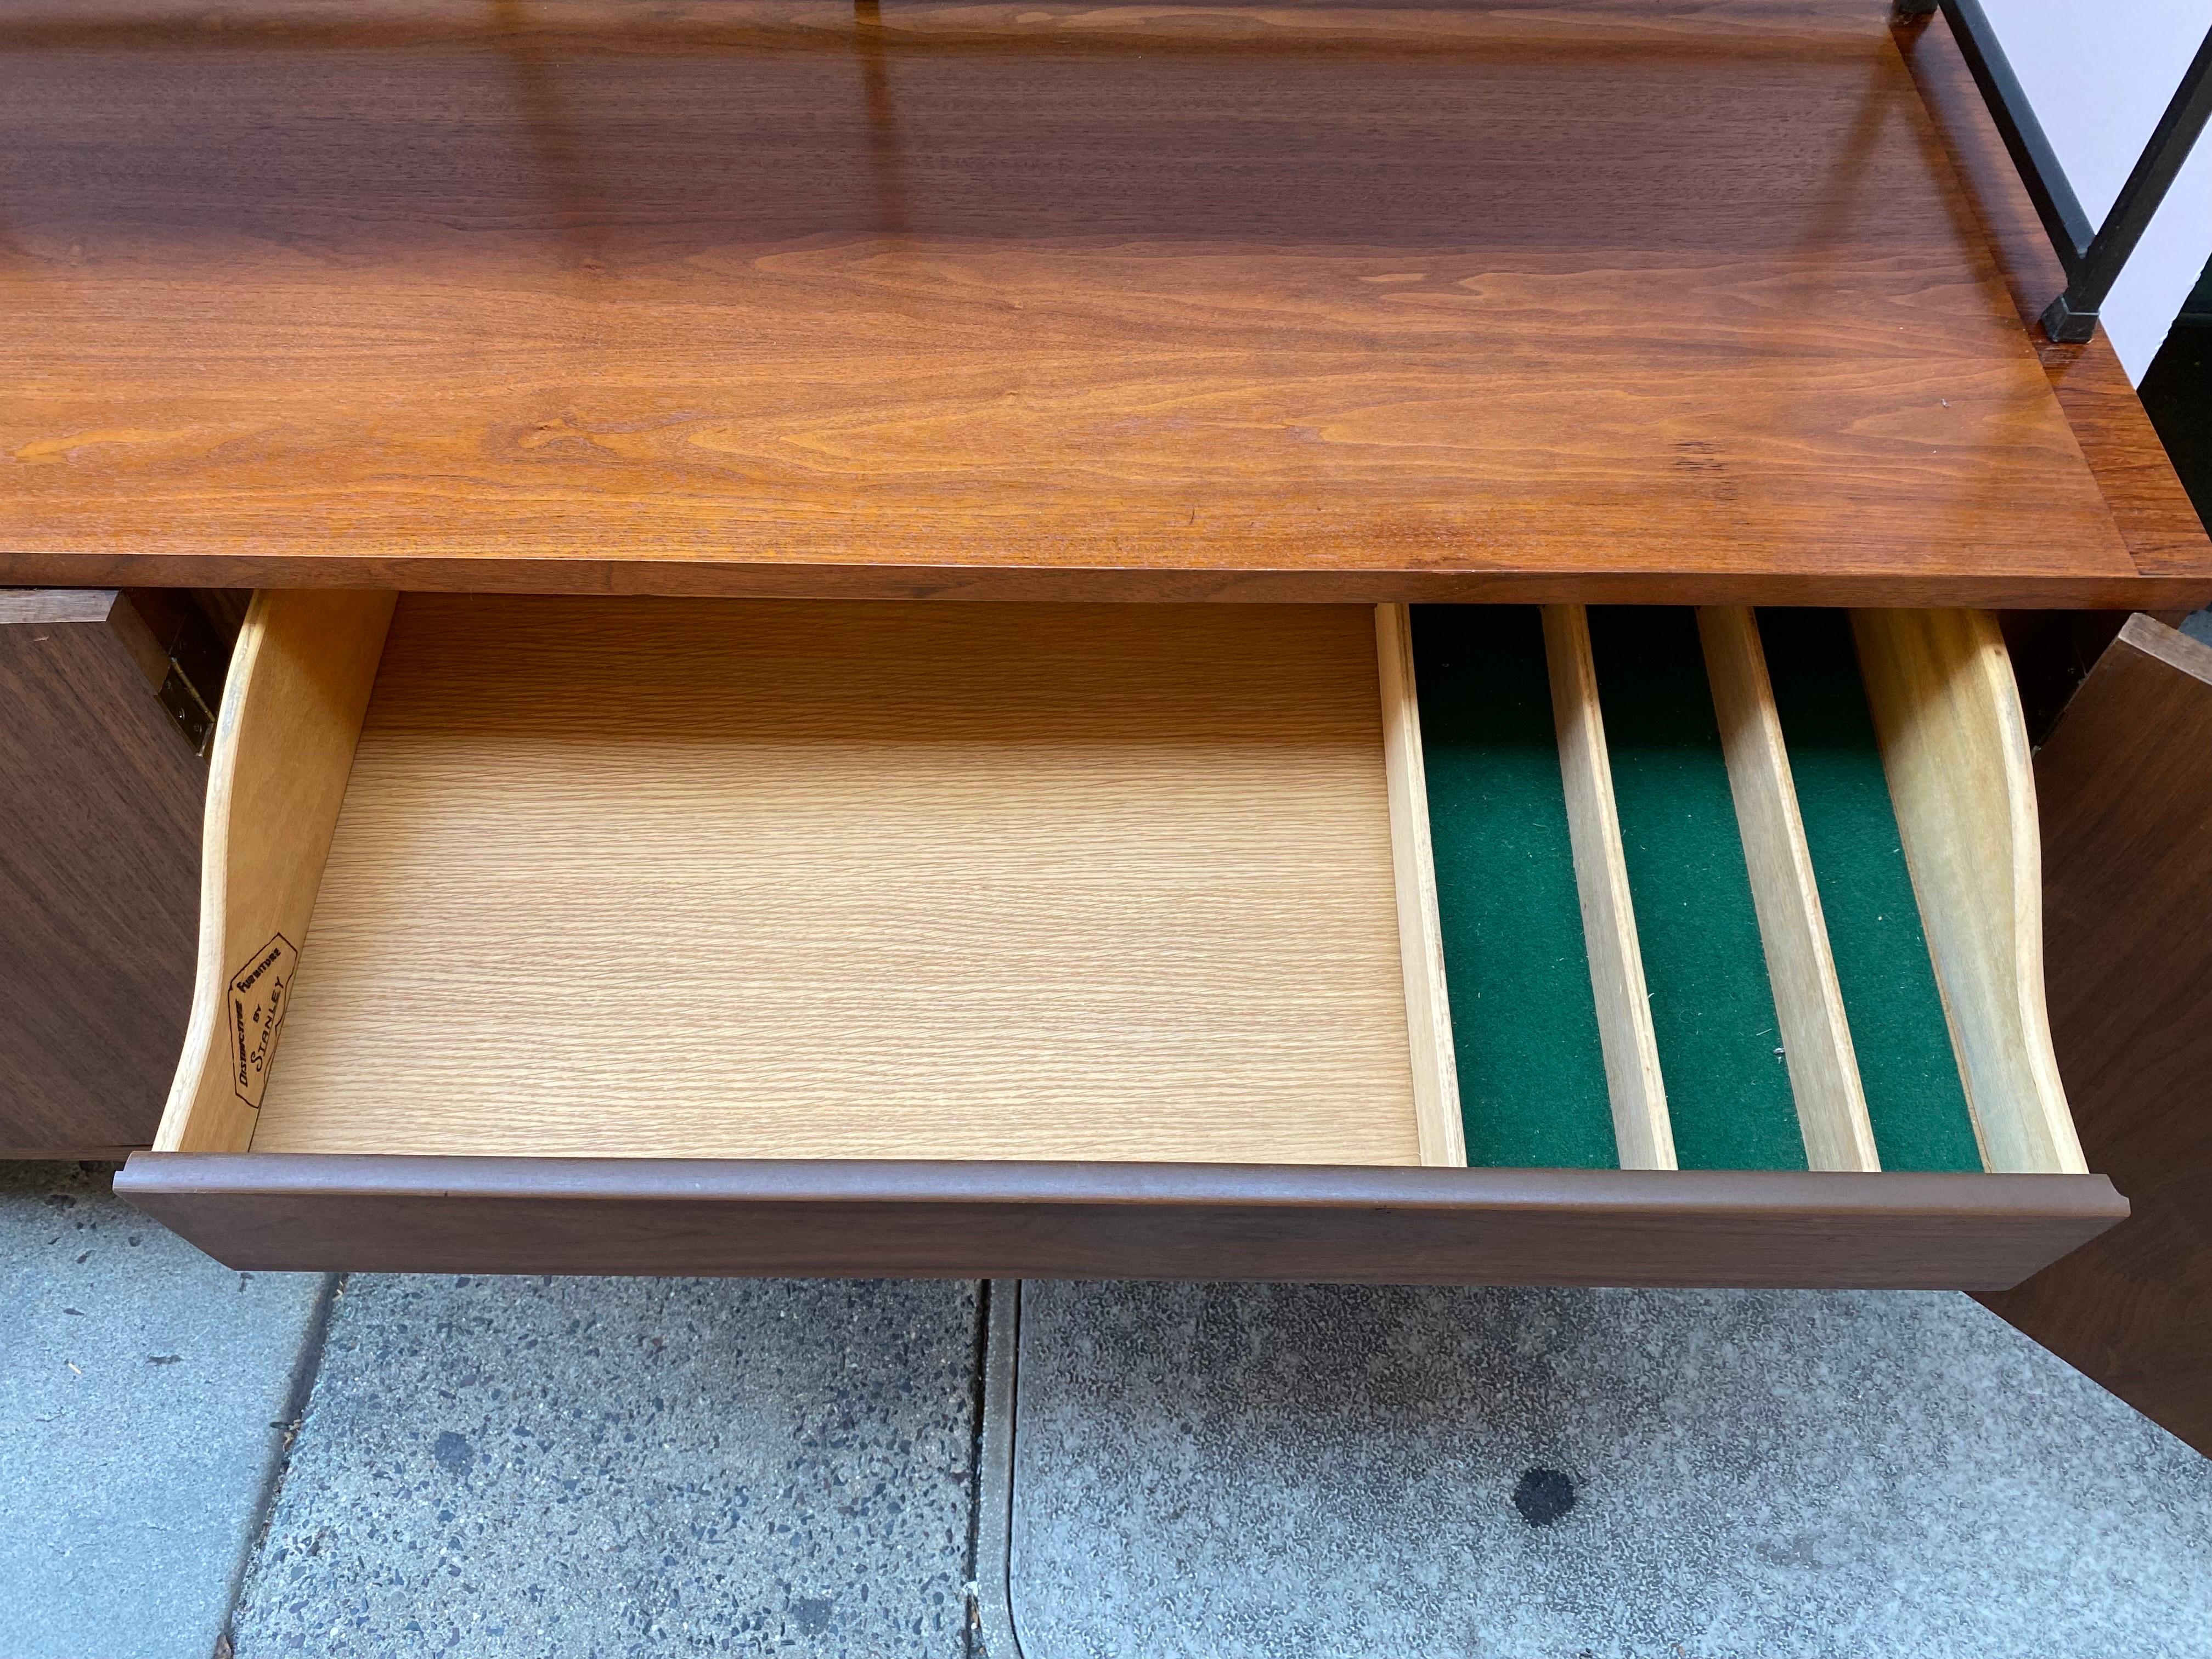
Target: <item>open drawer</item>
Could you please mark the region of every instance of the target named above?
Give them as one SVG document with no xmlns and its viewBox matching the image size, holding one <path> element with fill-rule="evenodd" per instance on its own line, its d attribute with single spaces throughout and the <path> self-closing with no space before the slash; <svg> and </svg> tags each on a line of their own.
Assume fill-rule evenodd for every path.
<svg viewBox="0 0 2212 1659">
<path fill-rule="evenodd" d="M 227 1263 L 244 1268 L 1146 1277 L 1723 1285 L 2008 1286 L 2122 1218 L 2125 1203 L 2081 1163 L 2043 1022 L 2033 780 L 2008 659 L 1980 613 L 764 602 L 272 592 L 257 598 L 226 693 L 211 778 L 199 973 L 191 1031 L 155 1151 L 131 1158 L 117 1189 Z"/>
</svg>

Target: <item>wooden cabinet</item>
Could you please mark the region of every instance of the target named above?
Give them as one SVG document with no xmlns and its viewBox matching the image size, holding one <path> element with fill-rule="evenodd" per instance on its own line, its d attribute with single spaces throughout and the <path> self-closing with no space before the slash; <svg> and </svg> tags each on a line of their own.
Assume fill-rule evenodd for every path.
<svg viewBox="0 0 2212 1659">
<path fill-rule="evenodd" d="M 0 1158 L 110 1158 L 151 1144 L 188 1011 L 193 978 L 202 810 L 214 703 L 221 699 L 223 645 L 218 626 L 184 594 L 77 589 L 0 591 Z"/>
<path fill-rule="evenodd" d="M 2208 545 L 2107 348 L 2039 342 L 2053 260 L 1943 24 L 1892 29 L 1869 0 L 1161 8 L 753 3 L 705 8 L 241 5 L 219 27 L 166 0 L 88 21 L 64 0 L 26 0 L 0 44 L 3 268 L 27 325 L 1 344 L 0 579 L 258 586 L 214 758 L 201 970 L 159 1150 L 134 1158 L 121 1188 L 227 1260 L 258 1266 L 744 1272 L 1129 1273 L 1621 1283 L 2010 1285 L 2124 1212 L 2079 1153 L 2044 1030 L 2033 796 L 2017 697 L 1991 625 L 1966 606 L 2193 607 L 2212 593 Z"/>
<path fill-rule="evenodd" d="M 1976 611 L 1770 612 L 1560 607 L 923 605 L 271 592 L 256 601 L 227 696 L 212 783 L 202 976 L 159 1151 L 133 1157 L 118 1189 L 239 1267 L 1236 1277 L 1388 1281 L 2003 1286 L 2110 1225 L 2125 1206 L 2081 1160 L 2043 1027 L 2033 793 L 2018 702 L 1994 623 Z"/>
</svg>

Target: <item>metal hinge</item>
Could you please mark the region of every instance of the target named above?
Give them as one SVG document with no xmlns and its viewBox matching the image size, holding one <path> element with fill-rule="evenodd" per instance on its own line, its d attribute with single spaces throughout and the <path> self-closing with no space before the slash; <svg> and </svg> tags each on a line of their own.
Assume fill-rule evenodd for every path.
<svg viewBox="0 0 2212 1659">
<path fill-rule="evenodd" d="M 168 672 L 155 696 L 196 754 L 205 757 L 210 750 L 216 723 L 215 714 L 179 664 L 173 659 Z"/>
<path fill-rule="evenodd" d="M 155 697 L 194 753 L 205 757 L 210 750 L 229 664 L 230 648 L 220 630 L 182 593 L 136 591 L 128 595 L 133 614 L 145 631 L 138 635 L 141 670 L 154 686 Z"/>
</svg>

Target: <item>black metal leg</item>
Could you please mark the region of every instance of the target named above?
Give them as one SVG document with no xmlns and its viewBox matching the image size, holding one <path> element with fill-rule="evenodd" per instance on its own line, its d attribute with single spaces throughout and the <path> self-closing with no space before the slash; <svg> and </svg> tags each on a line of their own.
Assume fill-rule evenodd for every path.
<svg viewBox="0 0 2212 1659">
<path fill-rule="evenodd" d="M 1978 0 L 1941 0 L 1957 43 L 2070 281 L 2095 228 L 2076 198 Z"/>
<path fill-rule="evenodd" d="M 2091 338 L 2099 310 L 2212 114 L 2212 34 L 2207 35 L 2105 221 L 2086 248 L 2064 293 L 2055 300 L 2042 318 L 2045 330 L 2053 340 L 2083 341 Z"/>
<path fill-rule="evenodd" d="M 2093 224 L 2075 196 L 2012 70 L 1979 0 L 1894 0 L 1893 12 L 1899 20 L 1923 16 L 1941 8 L 2066 272 L 2067 287 L 2044 312 L 2040 325 L 2053 341 L 2080 343 L 2093 338 L 2100 307 L 2212 113 L 2212 34 L 2207 35 L 2102 226 Z"/>
</svg>

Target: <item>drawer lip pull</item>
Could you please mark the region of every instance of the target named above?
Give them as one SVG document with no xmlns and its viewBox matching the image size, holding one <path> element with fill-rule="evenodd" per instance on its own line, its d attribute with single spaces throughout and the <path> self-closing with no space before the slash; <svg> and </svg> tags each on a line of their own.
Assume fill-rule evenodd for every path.
<svg viewBox="0 0 2212 1659">
<path fill-rule="evenodd" d="M 1474 1207 L 1721 1212 L 1752 1207 L 1855 1215 L 1921 1213 L 2124 1218 L 2128 1207 L 2103 1176 L 1937 1171 L 1661 1170 L 956 1159 L 563 1158 L 392 1153 L 184 1153 L 137 1152 L 116 1178 L 117 1190 L 133 1196 L 154 1193 L 404 1194 L 428 1196 L 659 1200 L 715 1197 L 779 1200 L 1175 1204 L 1201 1202 L 1245 1206 L 1395 1206 L 1456 1211 Z"/>
<path fill-rule="evenodd" d="M 2125 1217 L 2127 1205 L 2102 1176 L 1576 1170 L 1040 1163 L 541 1158 L 409 1155 L 141 1153 L 117 1177 L 117 1191 L 229 1266 L 243 1270 L 1107 1278 L 1253 1279 L 1304 1282 L 1999 1289 L 2009 1287 Z"/>
</svg>

